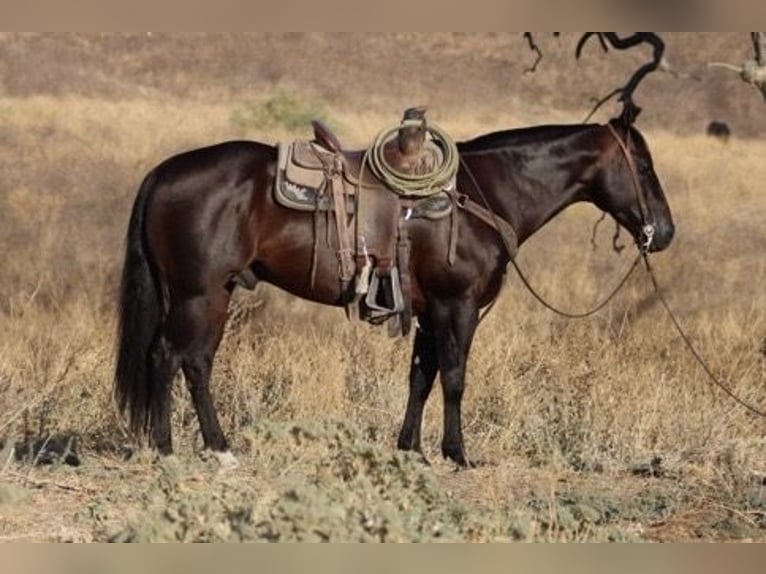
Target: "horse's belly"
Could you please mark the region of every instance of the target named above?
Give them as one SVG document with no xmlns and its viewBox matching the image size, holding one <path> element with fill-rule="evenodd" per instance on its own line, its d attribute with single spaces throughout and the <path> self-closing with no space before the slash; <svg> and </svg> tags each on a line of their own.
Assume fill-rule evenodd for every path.
<svg viewBox="0 0 766 574">
<path fill-rule="evenodd" d="M 341 305 L 342 291 L 337 259 L 335 255 L 319 248 L 315 263 L 310 249 L 308 256 L 305 249 L 297 250 L 282 250 L 278 257 L 267 257 L 254 263 L 256 276 L 260 279 L 265 281 L 300 298 L 323 304 L 337 306 Z"/>
</svg>

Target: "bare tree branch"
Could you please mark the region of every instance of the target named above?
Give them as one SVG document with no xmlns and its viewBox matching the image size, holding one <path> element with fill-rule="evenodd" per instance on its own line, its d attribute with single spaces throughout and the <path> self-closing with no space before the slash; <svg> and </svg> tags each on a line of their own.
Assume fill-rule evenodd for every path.
<svg viewBox="0 0 766 574">
<path fill-rule="evenodd" d="M 608 47 L 606 43 L 602 34 L 594 32 L 588 32 L 583 34 L 578 42 L 577 46 L 575 51 L 576 59 L 579 60 L 583 48 L 588 39 L 595 34 L 599 41 L 604 53 L 608 52 Z"/>
<path fill-rule="evenodd" d="M 605 96 L 599 99 L 591 98 L 591 101 L 595 102 L 594 106 L 585 118 L 584 117 L 583 123 L 587 123 L 599 108 L 605 104 L 608 101 L 622 92 L 622 88 L 616 88 Z M 639 108 L 633 117 L 633 119 L 641 112 Z"/>
<path fill-rule="evenodd" d="M 675 78 L 680 79 L 691 79 L 697 81 L 702 81 L 702 77 L 696 74 L 687 72 L 681 72 L 673 68 L 667 58 L 663 57 L 658 68 L 658 70 L 669 74 Z"/>
<path fill-rule="evenodd" d="M 539 63 L 542 59 L 543 55 L 541 50 L 535 42 L 533 36 L 531 32 L 525 32 L 523 35 L 528 44 L 529 48 L 536 53 L 536 58 L 534 62 L 531 67 L 525 69 L 523 73 L 534 73 L 536 70 Z"/>
<path fill-rule="evenodd" d="M 535 41 L 532 32 L 526 32 L 522 35 L 527 42 L 530 49 L 536 53 L 536 57 L 535 61 L 531 67 L 525 69 L 524 72 L 525 74 L 530 73 L 534 73 L 543 57 L 543 53 Z M 560 32 L 553 32 L 554 37 L 558 37 Z"/>
<path fill-rule="evenodd" d="M 762 32 L 751 32 L 751 37 L 753 42 L 754 48 L 755 58 L 760 66 L 766 66 L 766 33 Z"/>
<path fill-rule="evenodd" d="M 722 68 L 739 73 L 743 72 L 742 71 L 742 66 L 738 66 L 724 62 L 709 62 L 707 67 L 712 68 L 717 67 Z"/>
<path fill-rule="evenodd" d="M 622 119 L 627 123 L 632 123 L 642 110 L 634 101 L 634 93 L 647 75 L 658 70 L 666 72 L 677 78 L 686 78 L 701 80 L 699 76 L 674 70 L 664 56 L 665 45 L 660 36 L 652 32 L 639 32 L 623 37 L 614 32 L 586 32 L 579 38 L 575 50 L 575 58 L 579 60 L 588 41 L 593 37 L 597 39 L 603 51 L 608 52 L 610 48 L 623 51 L 645 44 L 649 45 L 653 48 L 652 59 L 638 68 L 623 86 L 616 88 L 600 99 L 593 98 L 595 104 L 584 121 L 588 121 L 606 102 L 616 97 L 623 104 Z M 743 80 L 757 87 L 766 100 L 766 32 L 750 32 L 755 57 L 738 66 L 722 62 L 709 62 L 708 67 L 720 67 L 737 72 Z M 524 73 L 534 73 L 543 57 L 543 53 L 530 32 L 525 32 L 524 37 L 530 49 L 536 53 L 536 59 L 530 68 L 525 69 Z"/>
<path fill-rule="evenodd" d="M 636 70 L 624 86 L 616 89 L 598 101 L 587 117 L 586 121 L 605 103 L 615 96 L 619 95 L 619 99 L 623 104 L 622 119 L 629 123 L 633 122 L 641 110 L 634 102 L 633 95 L 642 80 L 649 74 L 659 69 L 663 61 L 665 45 L 661 38 L 653 32 L 637 32 L 630 36 L 622 38 L 613 32 L 588 32 L 581 37 L 576 49 L 576 59 L 580 57 L 585 44 L 590 37 L 595 35 L 599 40 L 603 49 L 608 51 L 608 45 L 618 50 L 626 50 L 645 43 L 651 45 L 653 49 L 653 59 Z"/>
</svg>

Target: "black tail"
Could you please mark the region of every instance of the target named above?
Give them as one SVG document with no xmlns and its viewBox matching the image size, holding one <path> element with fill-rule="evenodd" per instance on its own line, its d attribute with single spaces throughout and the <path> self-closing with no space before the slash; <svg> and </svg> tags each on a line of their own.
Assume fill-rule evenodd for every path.
<svg viewBox="0 0 766 574">
<path fill-rule="evenodd" d="M 140 188 L 132 210 L 127 236 L 125 259 L 122 274 L 119 301 L 118 343 L 114 393 L 121 412 L 127 414 L 130 427 L 135 434 L 142 436 L 148 432 L 150 421 L 150 406 L 152 391 L 150 353 L 162 316 L 162 305 L 158 283 L 145 243 L 145 214 L 155 178 L 153 170 L 144 180 Z"/>
</svg>

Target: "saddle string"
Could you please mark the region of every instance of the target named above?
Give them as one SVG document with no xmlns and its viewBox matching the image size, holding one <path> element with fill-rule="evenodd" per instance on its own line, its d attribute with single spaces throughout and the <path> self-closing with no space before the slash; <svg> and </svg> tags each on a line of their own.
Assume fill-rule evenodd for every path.
<svg viewBox="0 0 766 574">
<path fill-rule="evenodd" d="M 597 232 L 599 225 L 606 219 L 607 213 L 603 211 L 601 215 L 593 226 L 591 238 L 590 242 L 593 249 L 595 250 L 597 246 L 596 238 Z"/>
<path fill-rule="evenodd" d="M 561 310 L 548 302 L 534 289 L 517 263 L 514 256 L 515 250 L 509 245 L 506 236 L 501 233 L 500 235 L 512 265 L 519 276 L 523 284 L 536 300 L 548 309 L 557 314 L 572 319 L 585 318 L 594 314 L 601 310 L 613 299 L 626 283 L 640 262 L 641 254 L 639 253 L 626 273 L 607 297 L 590 310 L 580 313 Z M 492 210 L 486 197 L 472 172 L 461 157 L 460 161 L 468 176 L 475 190 L 498 227 L 499 216 Z M 496 297 L 485 309 L 480 317 L 480 322 L 491 309 L 497 299 Z"/>
</svg>

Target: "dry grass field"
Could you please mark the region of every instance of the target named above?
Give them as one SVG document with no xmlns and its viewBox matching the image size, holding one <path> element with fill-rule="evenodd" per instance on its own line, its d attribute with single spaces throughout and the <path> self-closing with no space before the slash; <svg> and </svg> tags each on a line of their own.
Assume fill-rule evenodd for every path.
<svg viewBox="0 0 766 574">
<path fill-rule="evenodd" d="M 174 394 L 173 428 L 177 455 L 160 463 L 128 434 L 111 396 L 117 281 L 130 208 L 141 178 L 153 165 L 173 153 L 227 139 L 248 138 L 271 142 L 309 134 L 307 118 L 322 115 L 350 145 L 363 146 L 412 104 L 428 104 L 430 118 L 459 139 L 519 125 L 581 121 L 594 97 L 621 83 L 643 56 L 600 53 L 593 44 L 582 62 L 573 64 L 574 36 L 538 37 L 547 55 L 536 75 L 522 72 L 533 60 L 519 34 L 442 34 L 420 35 L 0 35 L 0 541 L 444 540 L 649 541 L 766 539 L 766 420 L 753 416 L 712 387 L 664 313 L 644 272 L 636 274 L 615 300 L 595 317 L 574 322 L 554 315 L 534 301 L 511 270 L 499 302 L 478 330 L 470 360 L 464 414 L 467 449 L 479 468 L 458 472 L 440 458 L 441 397 L 436 389 L 426 410 L 422 441 L 431 466 L 394 450 L 406 400 L 410 340 L 390 340 L 383 329 L 346 322 L 342 311 L 299 301 L 265 285 L 236 296 L 214 371 L 213 394 L 240 467 L 224 474 L 204 455 L 189 394 L 179 379 Z M 678 227 L 674 244 L 651 258 L 665 296 L 712 370 L 742 398 L 766 410 L 766 110 L 760 95 L 724 72 L 706 70 L 707 60 L 741 61 L 748 56 L 747 35 L 741 34 L 667 35 L 672 66 L 700 80 L 650 75 L 636 96 L 644 111 L 637 123 L 649 143 Z M 524 245 L 518 260 L 532 282 L 552 302 L 580 311 L 604 295 L 633 261 L 630 246 L 618 255 L 612 249 L 613 224 L 604 222 L 591 237 L 599 212 L 584 204 L 566 211 Z M 733 135 L 727 144 L 709 138 L 703 132 L 711 118 L 729 121 Z"/>
</svg>

